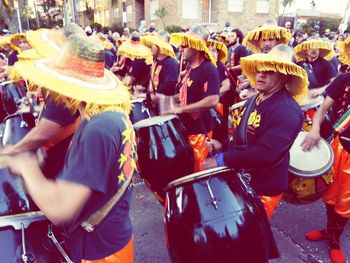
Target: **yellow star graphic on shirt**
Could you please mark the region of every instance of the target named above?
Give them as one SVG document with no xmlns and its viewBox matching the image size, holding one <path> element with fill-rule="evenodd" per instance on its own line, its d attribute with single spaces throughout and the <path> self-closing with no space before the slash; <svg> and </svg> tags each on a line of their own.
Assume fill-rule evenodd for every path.
<svg viewBox="0 0 350 263">
<path fill-rule="evenodd" d="M 124 119 L 125 126 L 126 124 L 126 128 L 122 133 L 122 134 L 124 137 L 122 144 L 126 143 L 127 141 L 131 140 L 131 135 L 133 131 L 133 128 L 129 126 L 125 120 Z"/>
<path fill-rule="evenodd" d="M 123 165 L 124 165 L 128 158 L 128 156 L 126 154 L 122 153 L 118 161 L 120 163 L 119 168 L 121 169 Z"/>
<path fill-rule="evenodd" d="M 123 171 L 118 177 L 118 184 L 123 183 L 121 182 L 125 181 L 125 177 Z"/>
</svg>

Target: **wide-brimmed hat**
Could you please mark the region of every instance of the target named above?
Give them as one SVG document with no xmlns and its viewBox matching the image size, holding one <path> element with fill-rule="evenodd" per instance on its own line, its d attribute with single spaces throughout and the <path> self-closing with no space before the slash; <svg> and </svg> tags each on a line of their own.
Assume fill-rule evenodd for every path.
<svg viewBox="0 0 350 263">
<path fill-rule="evenodd" d="M 21 38 L 25 38 L 26 40 L 26 35 L 21 33 L 19 34 L 17 34 L 11 35 L 10 40 L 10 44 L 12 49 L 18 52 L 21 52 L 21 49 L 19 45 L 19 39 Z"/>
<path fill-rule="evenodd" d="M 218 53 L 218 60 L 223 63 L 225 64 L 227 60 L 228 56 L 228 50 L 226 45 L 222 42 L 215 40 L 211 39 L 207 41 L 207 46 L 210 47 L 215 47 L 217 49 Z"/>
<path fill-rule="evenodd" d="M 307 51 L 311 49 L 319 49 L 319 56 L 327 60 L 328 60 L 332 59 L 335 55 L 334 49 L 333 48 L 330 42 L 317 38 L 313 38 L 315 39 L 310 39 L 298 45 L 294 48 L 295 56 L 295 58 L 297 62 L 305 60 L 307 57 Z"/>
<path fill-rule="evenodd" d="M 345 64 L 349 66 L 350 66 L 350 37 L 349 37 L 343 41 L 339 41 L 337 44 L 337 49 L 340 51 L 339 60 L 340 61 Z"/>
<path fill-rule="evenodd" d="M 290 60 L 290 58 L 273 52 L 267 53 L 260 53 L 251 55 L 240 59 L 240 65 L 241 65 L 243 74 L 248 78 L 251 84 L 255 89 L 256 85 L 256 76 L 257 72 L 266 71 L 270 71 L 277 72 L 289 76 L 288 80 L 286 84 L 286 88 L 298 103 L 300 103 L 307 97 L 308 91 L 308 78 L 307 74 L 303 68 L 297 65 Z"/>
<path fill-rule="evenodd" d="M 277 40 L 277 44 L 288 44 L 288 43 L 291 38 L 291 34 L 286 28 L 272 25 L 268 24 L 269 25 L 263 25 L 253 30 L 248 32 L 243 40 L 242 44 L 246 46 L 247 48 L 248 49 L 254 53 L 260 53 L 259 42 L 260 39 L 264 40 L 271 39 L 275 39 Z"/>
<path fill-rule="evenodd" d="M 6 45 L 10 45 L 10 37 L 8 36 L 0 36 L 0 50 L 3 50 Z"/>
<path fill-rule="evenodd" d="M 104 68 L 104 50 L 102 45 L 92 39 L 85 36 L 75 34 L 70 36 L 65 44 L 54 59 L 41 59 L 33 61 L 18 61 L 14 66 L 17 72 L 26 80 L 33 84 L 46 89 L 60 95 L 79 101 L 83 101 L 90 105 L 119 105 L 128 111 L 131 107 L 130 100 L 130 95 L 127 89 L 117 77 L 111 72 Z"/>
<path fill-rule="evenodd" d="M 121 55 L 132 60 L 139 59 L 144 59 L 146 63 L 148 65 L 152 64 L 153 58 L 152 54 L 149 48 L 141 44 L 137 41 L 129 40 L 125 40 L 119 47 L 117 53 L 117 55 Z"/>
<path fill-rule="evenodd" d="M 152 33 L 142 36 L 140 41 L 141 43 L 142 44 L 150 48 L 154 45 L 158 47 L 161 54 L 169 56 L 175 58 L 176 56 L 172 47 L 166 40 L 165 38 L 160 35 L 156 33 Z"/>
<path fill-rule="evenodd" d="M 203 51 L 206 58 L 210 60 L 216 66 L 216 62 L 208 48 L 206 44 L 207 40 L 208 39 L 204 39 L 200 36 L 191 31 L 189 31 L 185 33 L 173 33 L 171 34 L 170 43 L 173 44 L 177 45 L 179 47 L 187 47 L 192 48 L 199 51 Z"/>
</svg>

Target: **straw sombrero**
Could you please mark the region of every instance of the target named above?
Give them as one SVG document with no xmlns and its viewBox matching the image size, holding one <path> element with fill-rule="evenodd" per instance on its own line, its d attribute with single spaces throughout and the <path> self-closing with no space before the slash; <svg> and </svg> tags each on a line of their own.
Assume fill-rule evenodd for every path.
<svg viewBox="0 0 350 263">
<path fill-rule="evenodd" d="M 207 42 L 207 46 L 210 47 L 215 47 L 218 51 L 218 60 L 223 63 L 225 64 L 227 60 L 228 55 L 228 51 L 227 47 L 224 43 L 214 40 L 208 40 Z"/>
<path fill-rule="evenodd" d="M 178 47 L 183 46 L 195 49 L 196 50 L 205 52 L 204 53 L 206 58 L 210 60 L 216 66 L 216 62 L 208 48 L 206 44 L 207 39 L 204 39 L 200 36 L 190 31 L 189 32 L 183 33 L 173 33 L 171 34 L 170 43 L 173 44 L 177 45 Z"/>
<path fill-rule="evenodd" d="M 22 34 L 15 34 L 10 37 L 10 44 L 12 49 L 20 53 L 21 51 L 21 47 L 20 49 L 19 44 L 18 42 L 20 38 L 26 38 L 26 35 L 21 33 Z"/>
<path fill-rule="evenodd" d="M 340 53 L 339 57 L 339 61 L 340 61 L 345 64 L 349 66 L 350 64 L 350 38 L 349 36 L 346 40 L 338 42 L 337 45 L 337 49 L 339 49 Z"/>
<path fill-rule="evenodd" d="M 310 39 L 298 45 L 294 48 L 295 56 L 296 61 L 299 62 L 305 60 L 307 57 L 307 50 L 314 49 L 319 49 L 319 56 L 327 60 L 328 60 L 332 59 L 335 55 L 335 53 L 331 43 L 328 42 L 320 39 Z"/>
<path fill-rule="evenodd" d="M 176 56 L 173 49 L 171 45 L 166 42 L 165 38 L 164 38 L 160 35 L 156 33 L 152 33 L 142 36 L 140 41 L 141 43 L 142 44 L 150 48 L 154 45 L 158 47 L 160 51 L 161 54 L 169 56 L 175 58 Z"/>
<path fill-rule="evenodd" d="M 141 44 L 137 41 L 127 40 L 120 45 L 117 52 L 117 55 L 121 55 L 132 60 L 139 59 L 145 59 L 146 64 L 150 65 L 151 63 L 152 65 L 153 58 L 152 54 L 149 48 Z"/>
<path fill-rule="evenodd" d="M 10 37 L 8 36 L 0 36 L 0 50 L 3 50 L 6 45 L 10 45 Z"/>
<path fill-rule="evenodd" d="M 271 71 L 278 72 L 285 75 L 289 76 L 288 82 L 286 84 L 286 88 L 298 103 L 302 102 L 306 97 L 308 93 L 308 78 L 307 74 L 303 68 L 297 65 L 288 59 L 280 55 L 274 54 L 271 52 L 266 54 L 262 53 L 254 54 L 240 59 L 240 65 L 241 65 L 243 74 L 248 78 L 251 84 L 255 89 L 256 85 L 256 75 L 258 71 Z"/>
<path fill-rule="evenodd" d="M 261 53 L 258 43 L 260 39 L 266 40 L 269 39 L 277 39 L 278 44 L 288 44 L 288 43 L 291 38 L 291 34 L 286 28 L 272 25 L 264 25 L 262 26 L 257 28 L 253 30 L 248 32 L 243 40 L 242 44 L 246 46 L 248 49 L 254 53 Z"/>
<path fill-rule="evenodd" d="M 225 43 L 228 43 L 229 42 L 229 38 L 228 33 L 214 33 L 213 37 L 219 39 L 220 41 L 221 43 L 221 41 Z"/>
<path fill-rule="evenodd" d="M 100 105 L 114 106 L 129 112 L 131 105 L 129 92 L 119 79 L 111 72 L 104 68 L 104 50 L 102 45 L 92 39 L 85 36 L 75 34 L 69 37 L 66 43 L 54 59 L 41 59 L 33 61 L 19 61 L 14 65 L 15 69 L 24 79 L 29 81 L 33 85 L 47 89 L 60 96 L 64 96 L 79 101 L 83 101 L 87 103 L 87 107 L 94 112 L 98 112 Z"/>
</svg>

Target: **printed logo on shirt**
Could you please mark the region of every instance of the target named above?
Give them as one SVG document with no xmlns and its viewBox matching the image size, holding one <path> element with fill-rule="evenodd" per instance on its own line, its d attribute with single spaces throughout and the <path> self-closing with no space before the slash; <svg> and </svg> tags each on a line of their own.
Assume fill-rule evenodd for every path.
<svg viewBox="0 0 350 263">
<path fill-rule="evenodd" d="M 248 119 L 247 128 L 248 133 L 255 135 L 255 130 L 260 127 L 261 121 L 261 114 L 256 111 L 258 110 L 254 109 L 251 113 Z M 246 109 L 245 107 L 244 110 L 242 110 L 239 116 L 233 116 L 234 118 L 232 119 L 236 121 L 235 122 L 234 126 L 237 127 L 240 123 L 242 117 Z"/>
</svg>

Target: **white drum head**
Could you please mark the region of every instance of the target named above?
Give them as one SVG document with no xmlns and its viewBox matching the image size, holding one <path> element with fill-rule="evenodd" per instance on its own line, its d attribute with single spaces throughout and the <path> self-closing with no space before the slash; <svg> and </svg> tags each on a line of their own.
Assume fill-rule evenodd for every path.
<svg viewBox="0 0 350 263">
<path fill-rule="evenodd" d="M 234 104 L 230 107 L 230 111 L 232 111 L 238 108 L 240 108 L 244 106 L 246 102 L 245 100 Z"/>
<path fill-rule="evenodd" d="M 323 103 L 324 99 L 325 98 L 321 95 L 318 96 L 314 98 L 307 97 L 301 104 L 300 102 L 300 106 L 303 111 L 307 111 L 308 110 L 319 106 Z"/>
<path fill-rule="evenodd" d="M 305 137 L 307 133 L 303 131 L 299 133 L 290 150 L 290 166 L 289 171 L 293 174 L 302 177 L 316 177 L 322 175 L 328 171 L 329 171 L 334 161 L 334 155 L 332 150 L 328 143 L 323 139 L 319 140 L 318 146 L 316 146 L 310 151 L 303 152 L 301 144 Z"/>
<path fill-rule="evenodd" d="M 133 104 L 136 103 L 141 103 L 146 100 L 144 99 L 146 98 L 137 98 L 139 99 L 135 99 L 131 100 L 132 105 Z"/>
<path fill-rule="evenodd" d="M 177 115 L 169 115 L 167 116 L 157 116 L 153 117 L 143 120 L 140 121 L 134 124 L 133 126 L 135 129 L 152 126 L 157 125 L 161 125 L 166 122 L 175 118 L 177 118 Z"/>
</svg>

